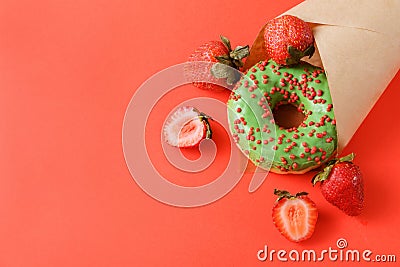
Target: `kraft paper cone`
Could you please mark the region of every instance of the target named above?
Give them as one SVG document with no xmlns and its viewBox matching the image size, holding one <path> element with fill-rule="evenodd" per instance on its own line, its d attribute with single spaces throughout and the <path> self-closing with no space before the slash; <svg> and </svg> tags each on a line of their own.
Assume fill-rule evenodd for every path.
<svg viewBox="0 0 400 267">
<path fill-rule="evenodd" d="M 326 72 L 334 105 L 338 134 L 338 151 L 340 152 L 348 143 L 389 83 L 396 74 L 400 66 L 400 0 L 337 0 L 333 1 L 323 0 L 307 0 L 284 13 L 296 16 L 310 23 L 313 29 L 317 50 L 318 50 L 309 62 L 318 66 L 323 66 Z M 250 57 L 246 60 L 245 69 L 266 58 L 263 46 L 263 26 L 250 51 Z"/>
</svg>

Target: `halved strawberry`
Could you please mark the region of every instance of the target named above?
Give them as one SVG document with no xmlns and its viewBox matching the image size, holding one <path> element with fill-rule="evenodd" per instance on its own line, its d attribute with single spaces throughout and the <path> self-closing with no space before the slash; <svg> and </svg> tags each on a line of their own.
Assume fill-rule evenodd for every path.
<svg viewBox="0 0 400 267">
<path fill-rule="evenodd" d="M 189 106 L 183 106 L 174 111 L 175 112 L 169 116 L 164 125 L 163 132 L 164 140 L 170 145 L 182 148 L 194 147 L 198 146 L 203 139 L 210 139 L 212 135 L 211 129 L 208 120 L 210 117 L 200 112 L 196 108 Z"/>
<path fill-rule="evenodd" d="M 273 223 L 284 237 L 285 236 L 289 241 L 298 242 L 308 239 L 312 236 L 318 216 L 318 212 L 315 203 L 308 197 L 306 192 L 300 192 L 295 195 L 291 195 L 288 191 L 283 191 L 275 189 L 274 194 L 279 196 L 273 208 L 272 213 Z"/>
</svg>

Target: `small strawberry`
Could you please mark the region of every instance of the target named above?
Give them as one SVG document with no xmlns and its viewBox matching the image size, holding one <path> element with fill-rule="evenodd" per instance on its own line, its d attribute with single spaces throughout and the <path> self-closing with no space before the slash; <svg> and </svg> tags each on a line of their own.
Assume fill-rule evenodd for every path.
<svg viewBox="0 0 400 267">
<path fill-rule="evenodd" d="M 185 148 L 194 147 L 198 146 L 203 139 L 210 139 L 212 135 L 211 129 L 208 120 L 210 117 L 198 111 L 196 108 L 188 106 L 183 106 L 174 111 L 174 113 L 168 117 L 164 125 L 163 132 L 163 136 L 165 141 L 169 144 L 176 147 Z"/>
<path fill-rule="evenodd" d="M 353 153 L 344 157 L 328 162 L 328 165 L 323 170 L 314 177 L 312 181 L 314 185 L 318 182 L 321 182 L 320 187 L 322 193 L 326 200 L 337 207 L 349 216 L 357 216 L 362 212 L 364 200 L 363 179 L 360 169 L 357 165 L 353 164 L 354 155 Z"/>
<path fill-rule="evenodd" d="M 289 65 L 298 63 L 300 59 L 306 56 L 311 57 L 315 51 L 314 44 L 314 38 L 311 27 L 304 21 L 295 16 L 287 15 L 282 16 L 271 20 L 265 25 L 264 39 L 267 56 L 276 62 L 281 65 Z"/>
<path fill-rule="evenodd" d="M 230 42 L 226 37 L 220 36 L 221 41 L 210 41 L 197 48 L 191 55 L 188 60 L 190 62 L 197 62 L 220 63 L 222 64 L 213 64 L 197 65 L 201 68 L 196 67 L 191 69 L 191 72 L 193 83 L 196 87 L 203 89 L 216 90 L 223 90 L 223 87 L 215 85 L 219 83 L 219 79 L 226 79 L 226 83 L 229 85 L 236 83 L 240 78 L 239 72 L 234 70 L 240 69 L 243 65 L 242 59 L 249 55 L 249 46 L 239 46 L 232 50 Z"/>
<path fill-rule="evenodd" d="M 275 189 L 273 193 L 279 197 L 276 202 L 273 208 L 272 213 L 273 222 L 281 234 L 289 240 L 295 242 L 299 242 L 310 238 L 314 231 L 318 216 L 318 211 L 314 202 L 308 197 L 306 192 L 300 192 L 293 196 L 288 192 Z"/>
</svg>

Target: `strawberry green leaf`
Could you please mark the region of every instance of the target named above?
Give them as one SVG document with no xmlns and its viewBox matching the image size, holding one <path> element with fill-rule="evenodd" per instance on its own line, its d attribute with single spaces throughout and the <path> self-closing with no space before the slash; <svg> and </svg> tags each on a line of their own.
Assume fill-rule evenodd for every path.
<svg viewBox="0 0 400 267">
<path fill-rule="evenodd" d="M 212 132 L 210 124 L 208 120 L 206 119 L 203 120 L 206 122 L 207 129 L 206 132 L 206 139 L 211 139 L 212 137 Z"/>
<path fill-rule="evenodd" d="M 227 78 L 230 74 L 229 75 L 230 69 L 227 65 L 220 63 L 216 63 L 211 67 L 211 71 L 212 75 L 216 78 Z"/>
<path fill-rule="evenodd" d="M 228 56 L 230 55 L 225 55 L 221 56 L 218 56 L 214 57 L 218 60 L 219 63 L 232 67 L 236 67 L 235 66 L 232 61 L 230 57 Z"/>
<path fill-rule="evenodd" d="M 221 35 L 220 38 L 223 43 L 228 50 L 228 54 L 219 56 L 215 56 L 215 57 L 218 61 L 218 62 L 229 66 L 233 68 L 238 69 L 243 66 L 243 64 L 242 59 L 248 56 L 249 56 L 249 47 L 248 45 L 244 46 L 237 46 L 232 52 L 230 41 L 225 37 Z"/>
<path fill-rule="evenodd" d="M 233 59 L 232 61 L 234 65 L 238 68 L 242 67 L 243 65 L 243 64 L 242 60 Z"/>
<path fill-rule="evenodd" d="M 210 116 L 202 112 L 199 112 L 199 116 L 201 119 L 202 120 L 212 120 L 214 119 Z"/>
<path fill-rule="evenodd" d="M 229 52 L 232 51 L 231 46 L 229 39 L 224 36 L 220 35 L 220 38 L 223 44 L 225 45 Z"/>
<path fill-rule="evenodd" d="M 301 51 L 296 48 L 292 46 L 288 46 L 288 52 L 290 56 L 290 57 L 286 59 L 286 64 L 289 65 L 295 64 L 299 63 L 301 58 L 308 56 L 310 58 L 311 58 L 315 51 L 315 49 L 314 45 L 311 45 L 308 47 L 303 51 Z"/>
<path fill-rule="evenodd" d="M 304 195 L 308 195 L 308 193 L 306 192 L 300 192 L 296 193 L 295 197 L 303 196 Z"/>
<path fill-rule="evenodd" d="M 278 196 L 277 202 L 278 201 L 284 198 L 289 198 L 293 196 L 288 192 L 289 191 L 283 190 L 274 189 L 274 194 Z"/>
<path fill-rule="evenodd" d="M 302 52 L 300 51 L 296 48 L 292 46 L 288 46 L 288 52 L 290 56 L 294 59 L 298 61 L 302 56 Z"/>
<path fill-rule="evenodd" d="M 315 51 L 315 49 L 314 45 L 310 45 L 305 51 L 304 49 L 303 56 L 308 56 L 310 58 L 312 57 Z"/>
<path fill-rule="evenodd" d="M 328 179 L 333 167 L 334 167 L 336 163 L 341 162 L 347 162 L 352 163 L 353 160 L 356 154 L 352 153 L 350 154 L 338 159 L 334 159 L 328 162 L 326 167 L 320 172 L 313 177 L 312 181 L 313 185 L 314 185 L 319 182 L 322 182 Z"/>
<path fill-rule="evenodd" d="M 319 182 L 322 182 L 328 179 L 331 171 L 334 166 L 334 164 L 331 164 L 326 167 L 320 172 L 315 175 L 312 180 L 312 184 L 314 185 Z"/>
<path fill-rule="evenodd" d="M 221 63 L 217 63 L 213 65 L 210 70 L 212 75 L 217 79 L 226 78 L 226 82 L 228 85 L 232 85 L 236 83 L 240 78 L 240 73 L 233 68 Z"/>
<path fill-rule="evenodd" d="M 350 154 L 338 159 L 339 162 L 352 162 L 354 159 L 355 155 L 356 154 L 352 153 Z"/>
<path fill-rule="evenodd" d="M 236 60 L 240 60 L 248 56 L 249 56 L 249 46 L 247 45 L 245 46 L 237 46 L 234 50 L 230 52 L 230 56 L 231 58 Z"/>
<path fill-rule="evenodd" d="M 227 79 L 226 81 L 228 85 L 232 85 L 236 83 L 240 80 L 241 76 L 239 72 L 234 70 L 235 69 L 230 69 L 228 73 Z"/>
<path fill-rule="evenodd" d="M 205 122 L 206 126 L 206 139 L 211 139 L 212 137 L 212 133 L 211 126 L 209 122 L 209 120 L 214 120 L 210 116 L 202 112 L 199 112 L 196 108 L 196 112 L 198 112 L 200 120 L 204 122 Z"/>
<path fill-rule="evenodd" d="M 299 192 L 294 195 L 291 195 L 290 192 L 286 191 L 287 190 L 282 190 L 274 189 L 274 194 L 278 196 L 277 202 L 278 201 L 284 198 L 292 199 L 300 196 L 307 195 L 309 194 L 306 192 Z"/>
</svg>

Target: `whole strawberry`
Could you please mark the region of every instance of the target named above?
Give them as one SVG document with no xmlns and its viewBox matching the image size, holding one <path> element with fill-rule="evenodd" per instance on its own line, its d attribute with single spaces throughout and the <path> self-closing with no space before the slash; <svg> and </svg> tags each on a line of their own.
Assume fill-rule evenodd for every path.
<svg viewBox="0 0 400 267">
<path fill-rule="evenodd" d="M 364 205 L 364 200 L 363 177 L 359 167 L 351 162 L 354 158 L 354 154 L 351 154 L 339 159 L 331 161 L 325 169 L 316 175 L 312 181 L 314 185 L 318 182 L 321 182 L 320 187 L 322 193 L 326 200 L 337 207 L 349 216 L 356 216 L 361 213 Z"/>
<path fill-rule="evenodd" d="M 223 90 L 223 87 L 216 84 L 221 84 L 220 79 L 224 79 L 227 85 L 232 85 L 238 81 L 240 77 L 239 72 L 235 70 L 240 69 L 243 65 L 242 59 L 249 55 L 249 46 L 239 46 L 232 50 L 230 42 L 226 37 L 220 36 L 221 41 L 210 41 L 200 46 L 192 53 L 188 59 L 189 62 L 205 62 L 211 64 L 192 64 L 188 70 L 189 77 L 195 86 L 202 89 L 217 90 Z"/>
<path fill-rule="evenodd" d="M 291 195 L 288 191 L 274 189 L 274 194 L 278 196 L 272 211 L 272 215 L 273 223 L 281 234 L 289 240 L 295 242 L 299 242 L 310 238 L 314 231 L 318 216 L 318 211 L 314 202 L 308 197 L 306 192 L 300 192 L 295 195 Z"/>
<path fill-rule="evenodd" d="M 282 16 L 271 20 L 265 25 L 264 39 L 267 56 L 276 62 L 281 65 L 289 65 L 298 63 L 300 59 L 306 56 L 311 57 L 315 51 L 314 42 L 314 38 L 311 27 L 304 21 L 295 16 L 287 15 Z"/>
</svg>

